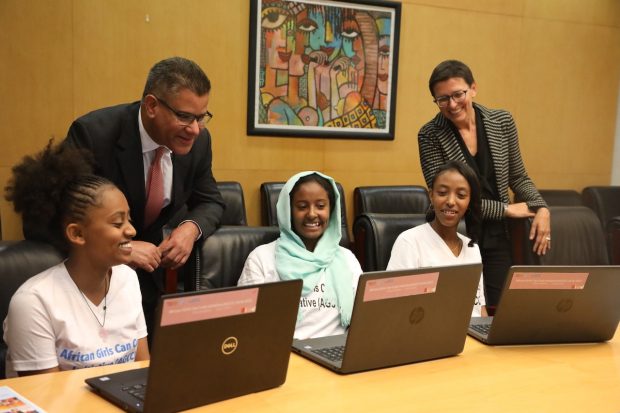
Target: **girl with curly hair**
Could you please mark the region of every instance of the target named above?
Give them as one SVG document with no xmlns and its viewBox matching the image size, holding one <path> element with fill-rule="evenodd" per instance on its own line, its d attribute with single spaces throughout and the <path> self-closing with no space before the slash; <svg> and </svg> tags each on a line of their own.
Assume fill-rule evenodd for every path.
<svg viewBox="0 0 620 413">
<path fill-rule="evenodd" d="M 4 324 L 4 341 L 8 344 L 7 365 L 7 377 L 73 369 L 148 359 L 147 333 L 141 303 L 141 296 L 136 272 L 124 264 L 129 263 L 131 252 L 131 240 L 135 235 L 127 202 L 121 191 L 108 180 L 92 174 L 92 164 L 88 155 L 77 149 L 61 146 L 54 147 L 51 143 L 37 156 L 27 156 L 13 170 L 13 176 L 6 189 L 6 199 L 13 202 L 15 210 L 22 215 L 24 227 L 40 241 L 51 243 L 64 253 L 66 259 L 61 263 L 27 280 L 12 297 Z"/>
</svg>

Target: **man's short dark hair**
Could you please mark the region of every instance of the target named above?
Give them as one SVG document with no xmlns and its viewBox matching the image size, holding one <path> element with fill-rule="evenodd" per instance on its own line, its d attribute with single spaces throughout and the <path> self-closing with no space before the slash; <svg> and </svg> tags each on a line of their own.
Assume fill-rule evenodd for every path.
<svg viewBox="0 0 620 413">
<path fill-rule="evenodd" d="M 438 83 L 453 78 L 462 78 L 471 87 L 474 82 L 474 78 L 472 72 L 468 66 L 462 62 L 457 60 L 446 60 L 437 65 L 430 76 L 429 83 L 429 89 L 434 98 L 434 86 Z"/>
<path fill-rule="evenodd" d="M 182 89 L 188 89 L 199 96 L 203 96 L 211 91 L 211 84 L 209 79 L 200 67 L 194 62 L 188 59 L 180 57 L 173 57 L 160 61 L 154 65 L 149 72 L 143 93 L 143 99 L 146 95 L 151 94 L 164 98 L 171 94 L 176 94 Z"/>
</svg>

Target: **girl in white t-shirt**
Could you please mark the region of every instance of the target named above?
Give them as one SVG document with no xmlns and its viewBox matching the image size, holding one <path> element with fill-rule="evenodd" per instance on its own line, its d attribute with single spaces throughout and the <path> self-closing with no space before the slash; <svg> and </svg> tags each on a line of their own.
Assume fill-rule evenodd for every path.
<svg viewBox="0 0 620 413">
<path fill-rule="evenodd" d="M 466 164 L 456 161 L 450 161 L 438 169 L 429 191 L 431 203 L 426 219 L 427 223 L 410 229 L 399 235 L 393 246 L 387 269 L 391 270 L 476 263 L 481 263 L 480 249 L 476 243 L 479 237 L 481 220 L 480 205 L 480 187 L 475 172 Z M 473 316 L 487 315 L 484 309 L 485 301 L 483 286 L 483 280 L 481 276 L 472 313 Z M 456 231 L 461 218 L 465 219 L 468 238 Z"/>
<path fill-rule="evenodd" d="M 338 245 L 341 238 L 341 217 L 339 192 L 333 179 L 317 172 L 307 171 L 298 174 L 289 179 L 280 193 L 277 205 L 277 217 L 281 235 L 276 241 L 258 247 L 248 256 L 238 284 L 244 285 L 292 279 L 303 279 L 303 286 L 294 338 L 303 339 L 344 333 L 350 322 L 354 295 L 361 269 L 360 265 L 351 251 Z"/>
<path fill-rule="evenodd" d="M 8 344 L 7 365 L 7 376 L 24 375 L 149 359 L 147 335 L 142 309 L 140 289 L 135 271 L 123 264 L 129 263 L 131 252 L 131 240 L 135 235 L 135 230 L 131 224 L 127 202 L 121 191 L 108 180 L 92 174 L 92 165 L 83 151 L 62 146 L 53 147 L 50 143 L 37 157 L 27 157 L 13 169 L 13 177 L 6 189 L 7 197 L 37 240 L 51 243 L 66 255 L 65 261 L 27 280 L 12 297 L 4 324 L 4 341 Z"/>
</svg>

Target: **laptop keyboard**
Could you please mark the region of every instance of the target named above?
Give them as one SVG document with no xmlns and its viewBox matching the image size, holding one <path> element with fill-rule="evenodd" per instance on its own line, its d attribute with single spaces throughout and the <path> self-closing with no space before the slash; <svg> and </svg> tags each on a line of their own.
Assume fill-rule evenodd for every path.
<svg viewBox="0 0 620 413">
<path fill-rule="evenodd" d="M 482 334 L 487 335 L 489 335 L 488 334 L 490 330 L 491 324 L 472 324 L 474 325 L 470 325 L 470 328 L 475 331 Z"/>
<path fill-rule="evenodd" d="M 319 349 L 310 350 L 314 353 L 331 361 L 336 362 L 342 361 L 344 352 L 345 346 L 336 346 L 332 347 L 328 347 Z"/>
<path fill-rule="evenodd" d="M 121 390 L 130 394 L 140 400 L 144 401 L 146 390 L 146 384 L 134 384 L 136 385 L 126 386 L 122 386 Z"/>
</svg>

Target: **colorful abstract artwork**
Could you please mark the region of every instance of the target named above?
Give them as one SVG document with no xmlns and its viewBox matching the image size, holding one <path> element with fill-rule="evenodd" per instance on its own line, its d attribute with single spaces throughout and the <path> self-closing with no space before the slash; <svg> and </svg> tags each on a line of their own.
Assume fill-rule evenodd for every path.
<svg viewBox="0 0 620 413">
<path fill-rule="evenodd" d="M 400 3 L 385 1 L 360 1 L 350 2 L 315 0 L 297 1 L 275 0 L 252 0 L 251 10 L 248 109 L 248 135 L 337 138 L 344 139 L 394 139 L 394 133 L 398 51 L 400 19 Z"/>
</svg>

